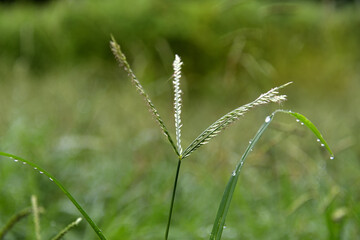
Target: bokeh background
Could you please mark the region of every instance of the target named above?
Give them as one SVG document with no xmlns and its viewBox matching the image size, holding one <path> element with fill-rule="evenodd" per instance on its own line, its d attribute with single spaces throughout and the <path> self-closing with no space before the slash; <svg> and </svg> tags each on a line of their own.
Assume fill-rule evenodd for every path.
<svg viewBox="0 0 360 240">
<path fill-rule="evenodd" d="M 294 83 L 281 91 L 289 100 L 281 106 L 276 104 L 260 107 L 250 112 L 215 139 L 185 160 L 182 166 L 170 237 L 174 239 L 207 239 L 227 180 L 248 143 L 269 113 L 280 107 L 302 113 L 316 124 L 336 154 L 334 160 L 320 147 L 312 133 L 287 116 L 277 116 L 244 165 L 229 213 L 222 239 L 360 239 L 360 95 L 360 4 L 356 1 L 321 1 L 207 0 L 200 1 L 116 0 L 94 1 L 0 1 L 0 151 L 12 153 L 37 163 L 55 175 L 69 190 L 95 220 L 109 239 L 162 239 L 164 234 L 177 161 L 172 149 L 124 72 L 118 68 L 109 48 L 110 34 L 114 35 L 131 63 L 134 71 L 159 110 L 170 130 L 174 133 L 171 78 L 174 53 L 180 55 L 183 61 L 183 144 L 187 145 L 210 124 L 229 111 L 254 99 L 264 91 L 290 81 Z M 28 167 L 0 157 L 0 226 L 4 226 L 12 215 L 30 205 L 30 195 L 35 194 L 45 211 L 41 216 L 41 235 L 47 240 L 80 215 L 72 204 L 52 182 Z M 16 225 L 6 239 L 34 239 L 34 227 L 31 216 Z M 78 227 L 67 235 L 64 239 L 97 239 L 92 230 L 84 220 Z"/>
</svg>

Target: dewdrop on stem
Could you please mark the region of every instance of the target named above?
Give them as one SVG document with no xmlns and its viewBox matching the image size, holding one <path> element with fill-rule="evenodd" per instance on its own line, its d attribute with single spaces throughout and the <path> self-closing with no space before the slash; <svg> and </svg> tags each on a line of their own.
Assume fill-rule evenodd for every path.
<svg viewBox="0 0 360 240">
<path fill-rule="evenodd" d="M 265 119 L 266 124 L 267 123 L 271 121 L 271 117 L 269 116 L 268 115 Z"/>
</svg>

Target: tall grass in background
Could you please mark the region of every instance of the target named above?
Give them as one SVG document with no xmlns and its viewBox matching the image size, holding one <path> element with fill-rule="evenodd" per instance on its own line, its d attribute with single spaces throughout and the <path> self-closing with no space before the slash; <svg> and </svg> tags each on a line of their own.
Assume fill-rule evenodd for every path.
<svg viewBox="0 0 360 240">
<path fill-rule="evenodd" d="M 280 95 L 278 91 L 291 83 L 289 83 L 276 87 L 261 95 L 253 101 L 237 108 L 221 117 L 207 128 L 185 148 L 182 147 L 181 134 L 182 120 L 181 122 L 182 102 L 182 92 L 180 86 L 181 72 L 182 62 L 179 56 L 175 55 L 175 59 L 173 63 L 174 72 L 173 76 L 174 96 L 175 139 L 174 140 L 155 106 L 132 70 L 130 65 L 127 60 L 120 47 L 113 38 L 110 43 L 112 51 L 121 67 L 126 71 L 139 93 L 144 99 L 155 119 L 168 140 L 176 155 L 177 163 L 167 223 L 165 230 L 165 239 L 169 238 L 170 229 L 179 178 L 180 171 L 183 160 L 188 157 L 195 151 L 215 137 L 231 124 L 236 121 L 251 109 L 258 106 L 270 103 L 280 103 L 286 100 L 286 95 Z M 256 144 L 277 113 L 284 113 L 294 117 L 303 125 L 309 128 L 316 136 L 320 144 L 327 149 L 333 159 L 333 154 L 330 148 L 316 127 L 305 117 L 298 113 L 287 110 L 278 109 L 264 119 L 265 121 L 249 144 L 231 175 L 222 197 L 213 226 L 210 239 L 221 239 L 223 229 L 224 229 L 226 218 L 240 171 L 247 157 L 253 149 Z M 36 164 L 20 157 L 0 151 L 0 155 L 11 158 L 15 161 L 31 167 L 36 171 L 48 177 L 50 181 L 56 184 L 70 200 L 83 216 L 90 225 L 100 239 L 107 239 L 97 225 L 78 202 L 70 193 L 67 189 L 55 176 Z M 37 205 L 33 198 L 33 209 L 36 237 L 40 239 Z M 77 225 L 80 221 L 76 220 L 57 235 L 60 239 L 68 230 Z"/>
</svg>

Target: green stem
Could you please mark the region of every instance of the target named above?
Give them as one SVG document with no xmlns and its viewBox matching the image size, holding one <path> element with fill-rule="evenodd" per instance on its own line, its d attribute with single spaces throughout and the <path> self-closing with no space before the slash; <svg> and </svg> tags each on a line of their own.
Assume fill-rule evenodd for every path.
<svg viewBox="0 0 360 240">
<path fill-rule="evenodd" d="M 179 174 L 181 165 L 181 157 L 179 157 L 179 159 L 176 172 L 174 183 L 173 189 L 171 202 L 170 207 L 169 213 L 167 226 L 165 236 L 165 240 L 169 239 L 168 238 L 170 226 L 171 222 L 172 214 L 174 203 L 176 191 L 178 179 Z"/>
<path fill-rule="evenodd" d="M 32 207 L 34 223 L 35 232 L 36 240 L 41 240 L 40 227 L 39 209 L 38 207 L 37 198 L 35 195 L 32 195 L 31 198 Z"/>
</svg>

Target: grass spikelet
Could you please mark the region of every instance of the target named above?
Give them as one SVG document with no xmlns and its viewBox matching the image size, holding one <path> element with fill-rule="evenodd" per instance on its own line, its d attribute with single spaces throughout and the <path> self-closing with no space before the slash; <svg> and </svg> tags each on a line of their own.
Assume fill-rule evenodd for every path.
<svg viewBox="0 0 360 240">
<path fill-rule="evenodd" d="M 182 92 L 180 88 L 181 68 L 181 67 L 183 63 L 178 55 L 175 55 L 175 59 L 173 63 L 174 73 L 173 83 L 174 89 L 174 108 L 175 112 L 174 114 L 175 120 L 176 136 L 177 148 L 180 155 L 180 157 L 182 153 L 181 140 L 181 125 L 182 127 L 181 118 L 181 109 L 182 103 L 181 96 Z"/>
<path fill-rule="evenodd" d="M 204 131 L 184 150 L 183 157 L 184 158 L 188 157 L 192 152 L 196 150 L 203 145 L 207 144 L 211 139 L 215 137 L 225 129 L 225 128 L 245 114 L 250 109 L 254 107 L 272 102 L 279 103 L 286 100 L 286 95 L 278 95 L 280 89 L 292 83 L 290 82 L 283 85 L 276 87 L 261 95 L 256 99 L 252 102 L 251 102 L 233 110 L 222 117 L 215 122 Z"/>
<path fill-rule="evenodd" d="M 140 95 L 143 96 L 148 106 L 151 113 L 153 114 L 161 129 L 166 136 L 178 156 L 180 155 L 177 148 L 174 143 L 174 142 L 171 137 L 160 115 L 151 100 L 147 93 L 145 92 L 143 87 L 140 83 L 135 75 L 132 70 L 129 63 L 127 62 L 126 57 L 121 50 L 120 46 L 112 36 L 112 40 L 110 42 L 110 47 L 114 55 L 120 66 L 121 67 L 126 71 L 132 82 L 135 86 Z"/>
<path fill-rule="evenodd" d="M 54 237 L 50 240 L 58 240 L 64 237 L 64 235 L 70 231 L 70 230 L 79 225 L 79 224 L 82 220 L 82 218 L 78 218 L 73 222 L 71 223 L 62 230 Z"/>
</svg>

